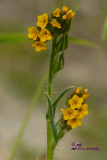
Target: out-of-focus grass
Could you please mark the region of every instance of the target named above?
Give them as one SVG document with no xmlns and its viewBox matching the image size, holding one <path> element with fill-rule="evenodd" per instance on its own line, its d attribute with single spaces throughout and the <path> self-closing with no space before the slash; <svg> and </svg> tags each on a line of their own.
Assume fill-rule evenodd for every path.
<svg viewBox="0 0 107 160">
<path fill-rule="evenodd" d="M 32 113 L 38 100 L 40 96 L 45 82 L 47 78 L 48 72 L 48 71 L 47 69 L 44 73 L 44 74 L 39 83 L 34 95 L 32 99 L 31 105 L 30 105 L 27 113 L 25 117 L 23 123 L 22 121 L 22 126 L 20 130 L 19 131 L 18 136 L 17 136 L 15 141 L 11 152 L 9 158 L 9 160 L 12 160 L 13 159 L 15 155 L 19 145 L 22 137 L 26 128 L 30 118 L 31 118 Z"/>
<path fill-rule="evenodd" d="M 101 36 L 102 41 L 105 41 L 107 38 L 107 17 L 106 17 L 103 28 Z"/>
<path fill-rule="evenodd" d="M 17 33 L 9 33 L 5 34 L 7 33 L 3 34 L 0 34 L 0 43 L 8 43 L 12 42 L 13 44 L 13 42 L 17 43 L 15 42 L 19 43 L 20 42 L 21 43 L 27 41 L 27 33 L 25 34 L 26 33 L 22 33 L 18 32 L 20 33 L 15 34 Z M 97 44 L 94 42 L 80 38 L 69 37 L 69 41 L 75 44 L 84 46 L 88 47 L 99 48 L 100 46 L 101 45 Z M 102 34 L 102 37 L 104 37 L 106 33 L 106 29 L 105 28 L 107 27 L 104 26 L 104 30 Z"/>
<path fill-rule="evenodd" d="M 32 160 L 36 159 L 37 153 L 33 148 L 29 148 L 29 147 L 24 145 L 20 145 L 20 148 L 17 154 L 16 155 L 16 159 L 19 160 L 19 159 L 22 160 Z"/>
<path fill-rule="evenodd" d="M 27 98 L 31 98 L 33 95 L 34 90 L 37 86 L 38 82 L 37 78 L 32 76 L 32 74 L 23 72 L 17 70 L 13 70 L 9 72 L 8 73 L 6 76 L 7 77 L 6 80 L 6 85 L 9 86 L 8 89 L 9 90 L 12 85 L 11 92 L 13 93 L 20 98 L 25 96 Z M 18 92 L 15 92 L 16 91 Z"/>
<path fill-rule="evenodd" d="M 35 149 L 28 146 L 24 146 L 26 145 L 24 144 L 25 145 L 21 144 L 19 149 L 15 157 L 17 157 L 14 159 L 19 160 L 41 160 L 41 155 L 42 157 L 43 153 L 42 151 L 38 151 Z"/>
<path fill-rule="evenodd" d="M 88 47 L 96 48 L 100 48 L 101 46 L 98 44 L 97 44 L 94 42 L 89 41 L 84 39 L 78 38 L 69 37 L 69 41 L 74 44 L 80 45 Z"/>
<path fill-rule="evenodd" d="M 31 99 L 40 80 L 40 78 L 44 71 L 44 69 L 47 65 L 46 62 L 48 62 L 48 56 L 45 52 L 43 53 L 38 53 L 40 54 L 35 53 L 35 50 L 31 47 L 32 48 L 27 47 L 28 45 L 28 43 L 16 43 L 4 43 L 0 44 L 1 49 L 0 60 L 0 74 L 1 76 L 0 80 L 1 82 L 4 86 L 7 91 L 8 92 L 12 94 L 12 95 L 21 99 L 31 100 Z M 38 67 L 39 65 L 39 69 Z"/>
<path fill-rule="evenodd" d="M 27 33 L 0 33 L 0 43 L 5 43 L 10 42 L 15 43 L 18 42 L 16 43 L 20 42 L 24 42 L 28 40 L 27 37 Z"/>
</svg>

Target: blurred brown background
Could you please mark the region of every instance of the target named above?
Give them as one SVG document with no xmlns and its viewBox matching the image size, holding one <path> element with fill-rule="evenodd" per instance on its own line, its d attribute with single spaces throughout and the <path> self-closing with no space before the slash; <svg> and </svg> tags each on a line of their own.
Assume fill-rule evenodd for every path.
<svg viewBox="0 0 107 160">
<path fill-rule="evenodd" d="M 102 32 L 106 17 L 107 17 L 107 0 L 65 0 L 29 0 L 0 0 L 0 37 L 4 32 L 5 34 L 12 33 L 26 33 L 27 37 L 27 28 L 35 24 L 37 20 L 37 15 L 46 12 L 51 13 L 56 8 L 65 5 L 73 9 L 77 9 L 76 15 L 74 19 L 70 33 L 70 36 L 86 39 L 98 43 L 102 43 L 102 49 L 92 48 L 69 43 L 69 47 L 65 53 L 65 67 L 61 72 L 57 74 L 54 80 L 54 96 L 56 97 L 61 90 L 70 85 L 81 86 L 85 88 L 89 88 L 89 92 L 91 95 L 88 101 L 90 114 L 83 119 L 83 126 L 66 134 L 65 138 L 61 141 L 56 149 L 55 156 L 55 160 L 71 160 L 75 158 L 77 160 L 97 160 L 106 159 L 107 139 L 107 116 L 106 118 L 107 110 L 107 53 L 106 49 L 107 45 L 107 41 L 102 42 Z M 33 42 L 29 41 L 16 43 L 17 42 L 0 42 L 0 160 L 7 160 L 13 143 L 15 139 L 23 121 L 36 89 L 45 69 L 48 65 L 49 61 L 49 51 L 38 53 L 37 54 L 30 44 Z M 23 137 L 16 155 L 14 159 L 17 160 L 36 160 L 38 155 L 46 150 L 46 127 L 45 116 L 47 109 L 47 104 L 46 99 L 43 93 L 46 89 L 48 83 L 46 83 L 40 98 L 33 113 Z M 72 142 L 81 142 L 88 147 L 99 147 L 101 151 L 74 151 L 70 149 Z M 63 99 L 60 104 L 58 110 L 65 104 Z"/>
</svg>

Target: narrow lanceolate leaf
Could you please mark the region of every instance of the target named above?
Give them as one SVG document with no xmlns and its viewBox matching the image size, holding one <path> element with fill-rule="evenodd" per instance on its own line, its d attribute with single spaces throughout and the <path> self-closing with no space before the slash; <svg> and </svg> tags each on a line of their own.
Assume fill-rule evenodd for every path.
<svg viewBox="0 0 107 160">
<path fill-rule="evenodd" d="M 101 37 L 102 41 L 105 41 L 107 38 L 107 17 L 106 17 L 103 28 Z"/>
<path fill-rule="evenodd" d="M 55 43 L 56 49 L 56 54 L 54 60 L 54 73 L 56 73 L 61 70 L 63 69 L 64 65 L 64 51 L 67 49 L 68 45 L 68 34 L 67 33 L 59 35 L 57 39 L 56 40 L 56 45 Z"/>
<path fill-rule="evenodd" d="M 71 86 L 62 91 L 58 97 L 54 102 L 53 105 L 54 112 L 55 114 L 56 107 L 58 103 L 65 93 L 70 90 L 70 89 L 75 87 L 76 86 Z"/>
<path fill-rule="evenodd" d="M 84 39 L 77 38 L 73 38 L 69 37 L 69 41 L 73 44 L 82 45 L 83 46 L 95 48 L 99 48 L 102 47 L 98 44 Z"/>
<path fill-rule="evenodd" d="M 68 34 L 66 33 L 64 34 L 59 35 L 57 39 L 56 40 L 56 52 L 61 52 L 67 49 L 68 45 Z"/>
<path fill-rule="evenodd" d="M 64 52 L 60 52 L 55 56 L 54 65 L 54 73 L 55 73 L 63 69 L 64 65 Z"/>
<path fill-rule="evenodd" d="M 53 106 L 50 96 L 49 97 L 48 93 L 45 93 L 47 97 L 49 106 L 49 117 L 51 122 L 52 130 L 55 141 L 56 141 L 56 128 L 54 122 L 54 117 Z"/>
<path fill-rule="evenodd" d="M 27 38 L 27 34 L 25 33 L 0 33 L 0 43 L 6 43 L 13 42 L 11 43 L 15 42 L 19 43 L 17 42 L 21 43 L 19 42 L 24 42 L 28 40 Z"/>
</svg>

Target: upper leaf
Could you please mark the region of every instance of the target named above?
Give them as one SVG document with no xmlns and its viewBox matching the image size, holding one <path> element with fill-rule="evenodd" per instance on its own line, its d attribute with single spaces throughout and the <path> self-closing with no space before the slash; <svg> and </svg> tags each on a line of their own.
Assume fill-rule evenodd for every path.
<svg viewBox="0 0 107 160">
<path fill-rule="evenodd" d="M 54 102 L 53 105 L 54 113 L 55 115 L 55 111 L 58 103 L 65 93 L 70 90 L 70 89 L 75 87 L 76 86 L 71 86 L 62 91 L 58 97 Z"/>
</svg>

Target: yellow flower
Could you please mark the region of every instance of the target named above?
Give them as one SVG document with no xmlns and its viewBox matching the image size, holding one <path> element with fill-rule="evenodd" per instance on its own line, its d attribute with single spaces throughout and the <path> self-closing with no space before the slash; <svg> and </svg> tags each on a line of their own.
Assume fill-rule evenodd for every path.
<svg viewBox="0 0 107 160">
<path fill-rule="evenodd" d="M 73 18 L 75 16 L 75 12 L 71 13 L 71 14 L 69 18 Z"/>
<path fill-rule="evenodd" d="M 42 50 L 46 50 L 47 48 L 46 44 L 40 41 L 35 41 L 32 45 L 32 47 L 35 47 L 36 51 L 39 52 Z"/>
<path fill-rule="evenodd" d="M 67 6 L 64 6 L 62 10 L 62 12 L 63 14 L 67 12 L 68 9 Z"/>
<path fill-rule="evenodd" d="M 63 110 L 62 108 L 61 111 L 63 115 L 63 119 L 66 120 L 74 118 L 77 114 L 78 112 L 77 111 L 72 109 L 73 108 L 68 108 Z"/>
<path fill-rule="evenodd" d="M 38 18 L 37 26 L 41 27 L 42 29 L 45 28 L 48 22 L 48 17 L 47 13 L 42 14 L 44 15 L 39 15 Z"/>
<path fill-rule="evenodd" d="M 90 95 L 91 94 L 86 94 L 81 97 L 85 100 L 86 100 Z"/>
<path fill-rule="evenodd" d="M 57 28 L 61 28 L 60 22 L 59 24 L 56 19 L 54 19 L 50 22 L 52 25 L 52 26 Z"/>
<path fill-rule="evenodd" d="M 67 121 L 67 124 L 71 126 L 72 129 L 74 129 L 78 126 L 81 126 L 82 124 L 81 119 L 78 117 L 76 117 Z"/>
<path fill-rule="evenodd" d="M 80 118 L 85 117 L 83 116 L 88 115 L 88 105 L 86 104 L 85 104 L 81 105 L 81 106 L 78 110 L 78 114 Z"/>
<path fill-rule="evenodd" d="M 28 29 L 29 35 L 28 33 L 28 38 L 31 39 L 36 40 L 39 32 L 38 31 L 34 26 L 33 27 L 29 27 Z"/>
<path fill-rule="evenodd" d="M 65 16 L 64 14 L 62 17 L 63 20 L 66 20 L 67 18 L 66 14 Z"/>
<path fill-rule="evenodd" d="M 70 9 L 67 13 L 68 18 L 73 18 L 75 16 L 75 12 L 74 12 L 71 10 Z"/>
<path fill-rule="evenodd" d="M 67 15 L 73 14 L 71 13 L 74 11 L 70 10 L 67 12 Z"/>
<path fill-rule="evenodd" d="M 76 90 L 76 94 L 79 94 L 82 89 L 82 87 L 78 87 Z"/>
<path fill-rule="evenodd" d="M 58 8 L 53 12 L 53 16 L 58 17 L 59 17 L 60 11 L 60 9 Z"/>
<path fill-rule="evenodd" d="M 71 100 L 70 98 L 68 102 L 69 103 L 72 109 L 79 108 L 80 108 L 80 107 L 83 102 L 83 98 L 81 96 L 81 98 L 76 95 L 74 95 Z"/>
<path fill-rule="evenodd" d="M 88 91 L 88 89 L 85 89 L 82 93 L 82 95 L 86 94 Z"/>
<path fill-rule="evenodd" d="M 52 36 L 50 32 L 45 28 L 43 29 L 42 29 L 38 36 L 39 37 L 41 42 L 45 42 L 47 40 L 51 40 L 52 38 Z"/>
</svg>

